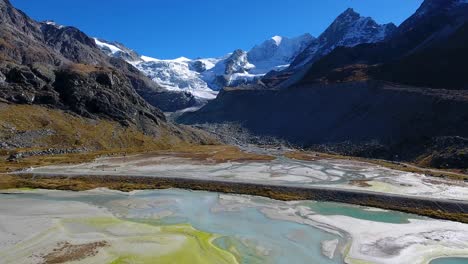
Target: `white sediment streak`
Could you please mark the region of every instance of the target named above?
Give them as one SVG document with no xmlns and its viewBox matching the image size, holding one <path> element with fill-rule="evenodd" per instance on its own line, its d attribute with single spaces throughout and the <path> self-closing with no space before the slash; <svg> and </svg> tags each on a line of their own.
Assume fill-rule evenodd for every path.
<svg viewBox="0 0 468 264">
<path fill-rule="evenodd" d="M 327 257 L 331 259 L 334 257 L 336 249 L 338 245 L 339 241 L 338 239 L 334 239 L 336 240 L 332 240 L 322 241 L 322 254 Z"/>
</svg>

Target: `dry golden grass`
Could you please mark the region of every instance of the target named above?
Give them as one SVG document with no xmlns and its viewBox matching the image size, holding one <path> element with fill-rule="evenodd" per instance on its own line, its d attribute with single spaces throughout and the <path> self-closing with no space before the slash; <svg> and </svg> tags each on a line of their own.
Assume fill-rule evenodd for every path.
<svg viewBox="0 0 468 264">
<path fill-rule="evenodd" d="M 202 146 L 198 145 L 191 145 L 189 146 L 176 146 L 169 151 L 161 151 L 158 153 L 166 154 L 170 154 L 175 156 L 194 159 L 198 160 L 213 161 L 219 163 L 226 162 L 261 161 L 270 161 L 276 158 L 272 156 L 252 153 L 247 153 L 242 151 L 238 148 L 233 146 L 223 145 L 206 145 Z"/>
<path fill-rule="evenodd" d="M 11 43 L 7 42 L 4 38 L 0 38 L 0 48 L 13 49 L 14 49 L 14 48 Z"/>
<path fill-rule="evenodd" d="M 75 147 L 86 147 L 95 150 L 105 150 L 129 148 L 158 149 L 170 147 L 169 140 L 163 136 L 158 139 L 145 135 L 134 127 L 124 127 L 115 122 L 107 120 L 99 120 L 87 119 L 79 116 L 54 109 L 49 109 L 44 107 L 31 105 L 3 105 L 0 109 L 0 135 L 6 136 L 20 132 L 50 129 L 56 134 L 37 139 L 37 144 L 52 148 Z M 10 131 L 10 127 L 14 127 L 17 131 Z"/>
<path fill-rule="evenodd" d="M 31 146 L 37 147 L 0 151 L 0 172 L 7 172 L 34 166 L 40 166 L 64 163 L 77 163 L 86 162 L 102 155 L 109 155 L 144 152 L 158 150 L 169 149 L 175 145 L 185 143 L 181 140 L 168 134 L 162 128 L 162 136 L 156 138 L 145 135 L 133 127 L 124 127 L 115 122 L 107 120 L 92 120 L 58 110 L 32 105 L 12 105 L 0 104 L 0 139 L 9 137 L 21 132 L 44 130 L 53 130 L 54 134 L 31 139 Z M 90 153 L 31 157 L 15 162 L 7 162 L 6 159 L 10 154 L 35 150 L 40 150 L 50 148 L 64 149 L 69 148 L 88 148 Z"/>
<path fill-rule="evenodd" d="M 165 126 L 161 126 L 161 135 L 157 138 L 143 134 L 134 127 L 124 127 L 114 121 L 89 119 L 58 110 L 34 105 L 9 105 L 0 103 L 0 140 L 21 132 L 44 130 L 51 130 L 56 132 L 52 135 L 48 135 L 32 139 L 37 147 L 9 150 L 0 150 L 0 172 L 9 172 L 26 168 L 67 163 L 79 163 L 88 162 L 100 156 L 118 155 L 140 153 L 168 154 L 195 159 L 219 162 L 234 161 L 266 161 L 274 159 L 274 157 L 241 152 L 237 147 L 221 145 L 194 145 L 186 142 L 178 136 L 174 136 Z M 15 162 L 7 162 L 6 159 L 10 154 L 35 150 L 40 150 L 49 148 L 63 149 L 68 148 L 87 148 L 90 152 L 77 154 L 38 156 L 28 157 Z"/>
<path fill-rule="evenodd" d="M 94 65 L 84 64 L 78 63 L 73 64 L 69 65 L 67 69 L 72 71 L 74 72 L 88 74 L 94 72 L 96 72 L 102 70 L 102 67 L 98 67 Z"/>
</svg>

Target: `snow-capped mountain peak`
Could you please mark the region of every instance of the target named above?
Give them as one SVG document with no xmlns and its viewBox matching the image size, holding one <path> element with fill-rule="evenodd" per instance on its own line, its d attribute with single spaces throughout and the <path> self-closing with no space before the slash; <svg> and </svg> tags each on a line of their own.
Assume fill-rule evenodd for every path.
<svg viewBox="0 0 468 264">
<path fill-rule="evenodd" d="M 122 58 L 129 62 L 161 86 L 169 90 L 185 91 L 189 92 L 198 97 L 206 99 L 210 99 L 214 98 L 219 90 L 226 86 L 234 86 L 254 82 L 262 77 L 268 72 L 273 71 L 281 70 L 289 66 L 292 60 L 315 39 L 309 34 L 305 34 L 294 38 L 290 38 L 279 36 L 275 36 L 254 47 L 248 52 L 238 49 L 233 52 L 222 57 L 217 58 L 191 59 L 184 57 L 168 60 L 159 59 L 147 56 L 140 56 L 120 43 L 105 41 L 101 39 L 95 38 L 95 42 L 107 55 Z"/>
<path fill-rule="evenodd" d="M 216 96 L 217 91 L 227 86 L 235 86 L 254 83 L 261 79 L 268 73 L 281 71 L 287 68 L 294 67 L 294 63 L 302 65 L 329 53 L 338 46 L 352 46 L 362 43 L 376 42 L 384 39 L 393 30 L 394 24 L 379 25 L 371 18 L 361 16 L 352 9 L 346 9 L 318 39 L 309 34 L 305 34 L 292 38 L 276 35 L 253 47 L 250 51 L 246 51 L 238 49 L 233 52 L 218 58 L 190 59 L 185 57 L 169 60 L 158 59 L 146 56 L 140 56 L 133 51 L 118 43 L 105 41 L 101 39 L 95 39 L 96 44 L 108 55 L 125 59 L 161 86 L 169 90 L 186 91 L 200 98 L 211 99 Z"/>
<path fill-rule="evenodd" d="M 309 34 L 304 34 L 294 38 L 290 38 L 278 36 L 275 36 L 259 45 L 254 46 L 248 53 L 248 59 L 252 64 L 256 65 L 254 72 L 259 74 L 262 73 L 264 74 L 272 70 L 280 70 L 288 66 L 297 55 L 301 52 L 316 39 Z"/>
<path fill-rule="evenodd" d="M 281 44 L 283 37 L 279 36 L 273 36 L 271 39 L 274 41 L 277 46 L 279 46 Z"/>
<path fill-rule="evenodd" d="M 349 8 L 339 15 L 328 28 L 299 55 L 292 64 L 292 68 L 298 68 L 311 63 L 329 53 L 337 47 L 341 46 L 352 47 L 364 43 L 373 43 L 382 41 L 396 31 L 397 27 L 392 23 L 380 25 L 370 17 L 364 17 L 351 8 Z"/>
<path fill-rule="evenodd" d="M 346 20 L 355 20 L 360 18 L 361 17 L 359 13 L 357 13 L 353 8 L 349 8 L 344 11 L 344 12 L 339 15 L 335 21 Z"/>
</svg>

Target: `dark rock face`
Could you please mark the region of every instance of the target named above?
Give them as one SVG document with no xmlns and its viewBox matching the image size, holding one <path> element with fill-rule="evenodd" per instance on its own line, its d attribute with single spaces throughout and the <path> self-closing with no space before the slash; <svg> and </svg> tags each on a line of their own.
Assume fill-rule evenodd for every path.
<svg viewBox="0 0 468 264">
<path fill-rule="evenodd" d="M 206 65 L 201 61 L 197 61 L 193 62 L 190 66 L 191 70 L 193 70 L 199 73 L 205 72 L 206 70 Z"/>
<path fill-rule="evenodd" d="M 244 51 L 239 49 L 234 51 L 230 57 L 225 61 L 225 74 L 228 75 L 235 73 L 244 73 L 245 71 L 245 67 L 244 67 L 247 62 L 247 53 Z"/>
<path fill-rule="evenodd" d="M 144 131 L 151 134 L 158 134 L 159 126 L 165 124 L 165 118 L 161 111 L 144 101 L 137 92 L 146 89 L 159 90 L 157 86 L 132 66 L 121 59 L 108 57 L 98 48 L 94 40 L 76 28 L 58 26 L 46 23 L 39 23 L 29 18 L 25 14 L 11 6 L 7 0 L 0 0 L 0 98 L 13 103 L 30 104 L 43 104 L 66 110 L 70 110 L 86 117 L 101 117 L 113 119 L 123 124 L 129 125 L 133 124 Z"/>
<path fill-rule="evenodd" d="M 57 27 L 53 25 L 45 25 L 40 26 L 43 33 L 45 43 L 54 50 L 58 52 L 68 59 L 76 63 L 93 64 L 98 64 L 106 60 L 102 53 L 97 52 L 98 48 L 93 39 L 92 39 L 78 29 L 71 27 Z"/>
<path fill-rule="evenodd" d="M 468 169 L 468 139 L 461 137 L 456 136 L 452 137 L 443 137 L 437 138 L 431 142 L 428 147 L 431 153 L 430 166 L 438 168 L 459 168 Z"/>
<path fill-rule="evenodd" d="M 165 112 L 175 112 L 181 109 L 192 107 L 202 104 L 202 102 L 191 94 L 187 92 L 167 91 L 161 91 L 149 89 L 139 89 L 138 92 L 147 102 L 158 107 Z"/>
<path fill-rule="evenodd" d="M 69 106 L 71 110 L 81 115 L 88 117 L 95 117 L 103 112 L 110 117 L 123 123 L 129 122 L 129 124 L 136 121 L 132 118 L 142 115 L 151 119 L 158 125 L 159 120 L 164 120 L 164 116 L 158 111 L 144 113 L 144 109 L 148 107 L 146 102 L 137 95 L 128 79 L 116 72 L 94 72 L 85 77 L 78 72 L 66 71 L 57 72 L 54 88 L 58 93 L 60 100 L 63 104 Z"/>
</svg>

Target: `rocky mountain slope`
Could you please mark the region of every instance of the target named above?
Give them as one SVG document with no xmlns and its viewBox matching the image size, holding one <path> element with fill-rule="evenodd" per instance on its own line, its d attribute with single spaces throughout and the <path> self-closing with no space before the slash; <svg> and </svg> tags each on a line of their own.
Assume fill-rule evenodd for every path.
<svg viewBox="0 0 468 264">
<path fill-rule="evenodd" d="M 132 127 L 141 132 L 156 137 L 164 135 L 182 138 L 192 133 L 167 122 L 162 112 L 149 104 L 139 95 L 138 91 L 152 90 L 157 91 L 162 89 L 142 74 L 135 68 L 121 59 L 109 57 L 100 50 L 94 40 L 76 28 L 60 26 L 50 22 L 39 23 L 31 19 L 24 13 L 14 8 L 8 0 L 0 0 L 0 101 L 9 104 L 15 104 L 38 105 L 75 114 L 83 117 L 97 120 L 102 119 L 118 122 L 122 127 Z M 19 119 L 25 113 L 20 112 L 16 113 Z"/>
<path fill-rule="evenodd" d="M 393 34 L 397 28 L 393 23 L 380 25 L 371 18 L 362 16 L 354 10 L 349 8 L 337 17 L 333 23 L 321 34 L 317 40 L 312 43 L 300 54 L 296 57 L 291 66 L 293 68 L 298 68 L 308 63 L 312 63 L 318 59 L 326 55 L 332 51 L 337 47 L 341 46 L 346 47 L 353 47 L 359 44 L 380 42 Z"/>
<path fill-rule="evenodd" d="M 197 112 L 183 114 L 178 120 L 185 123 L 220 123 L 231 122 L 240 124 L 258 135 L 276 136 L 303 147 L 333 150 L 340 153 L 390 159 L 417 161 L 426 166 L 468 168 L 468 149 L 466 144 L 468 136 L 468 82 L 466 68 L 462 66 L 466 58 L 468 3 L 458 0 L 426 0 L 418 11 L 381 42 L 347 47 L 338 47 L 325 56 L 306 64 L 305 71 L 297 78 L 289 81 L 289 85 L 275 89 L 267 89 L 261 86 L 225 89 L 219 96 Z"/>
<path fill-rule="evenodd" d="M 262 79 L 262 83 L 270 87 L 280 86 L 285 87 L 289 86 L 296 80 L 302 78 L 312 64 L 334 50 L 338 47 L 353 47 L 360 44 L 367 43 L 375 43 L 380 42 L 393 35 L 397 28 L 393 23 L 381 25 L 376 22 L 370 17 L 364 17 L 350 8 L 345 11 L 336 18 L 332 23 L 318 38 L 313 41 L 300 53 L 296 56 L 289 67 L 282 71 L 271 73 Z"/>
<path fill-rule="evenodd" d="M 400 25 L 394 35 L 387 41 L 371 45 L 362 45 L 348 49 L 344 48 L 335 50 L 328 56 L 313 64 L 301 82 L 305 83 L 318 82 L 341 82 L 349 80 L 364 79 L 384 80 L 412 85 L 449 89 L 468 89 L 468 71 L 463 66 L 468 56 L 467 39 L 468 3 L 460 0 L 426 0 L 413 16 Z"/>
</svg>

